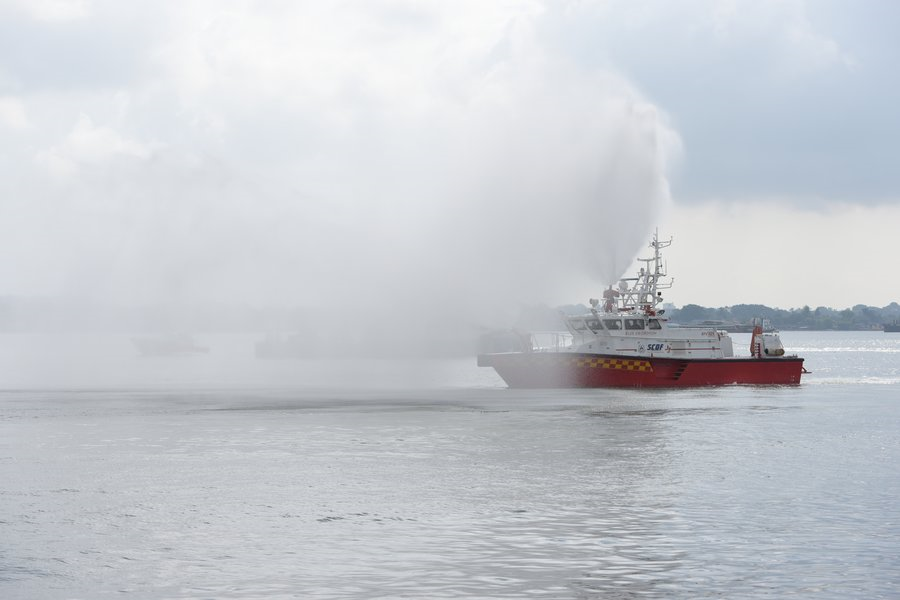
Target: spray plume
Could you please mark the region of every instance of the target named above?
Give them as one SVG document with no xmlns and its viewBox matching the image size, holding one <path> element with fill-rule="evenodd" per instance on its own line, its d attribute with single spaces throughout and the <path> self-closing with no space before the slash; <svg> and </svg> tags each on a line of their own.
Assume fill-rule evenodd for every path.
<svg viewBox="0 0 900 600">
<path fill-rule="evenodd" d="M 668 199 L 667 169 L 680 144 L 660 113 L 623 78 L 610 71 L 588 70 L 544 43 L 536 32 L 540 11 L 501 20 L 475 37 L 458 35 L 458 21 L 439 13 L 427 15 L 433 35 L 426 43 L 409 31 L 408 20 L 363 14 L 365 9 L 338 16 L 306 6 L 293 19 L 243 15 L 233 6 L 199 29 L 187 28 L 149 53 L 171 89 L 148 86 L 117 98 L 115 111 L 80 114 L 66 137 L 39 154 L 38 167 L 55 175 L 45 182 L 35 173 L 35 224 L 52 227 L 57 250 L 35 249 L 36 272 L 44 275 L 43 288 L 129 303 L 210 303 L 316 307 L 365 315 L 364 322 L 429 326 L 438 307 L 443 322 L 489 324 L 511 303 L 574 301 L 571 293 L 617 280 L 644 242 Z M 335 42 L 323 35 L 297 36 L 294 27 L 302 17 L 308 32 L 340 18 L 347 32 Z M 161 103 L 171 117 L 163 123 L 149 122 L 147 109 Z"/>
</svg>

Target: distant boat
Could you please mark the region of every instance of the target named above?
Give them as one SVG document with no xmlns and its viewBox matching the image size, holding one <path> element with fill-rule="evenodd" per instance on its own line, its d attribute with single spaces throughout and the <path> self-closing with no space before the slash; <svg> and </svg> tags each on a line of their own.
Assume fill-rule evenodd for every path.
<svg viewBox="0 0 900 600">
<path fill-rule="evenodd" d="M 715 320 L 708 320 L 690 324 L 689 327 L 713 327 L 717 330 L 732 333 L 752 333 L 755 327 L 755 323 L 744 323 Z M 770 322 L 766 318 L 762 323 L 763 332 L 771 332 L 775 331 Z"/>
<path fill-rule="evenodd" d="M 900 332 L 900 321 L 895 320 L 891 323 L 885 323 L 883 326 L 883 332 L 893 332 L 895 333 Z"/>
<path fill-rule="evenodd" d="M 131 338 L 133 342 L 142 356 L 172 356 L 196 354 L 210 352 L 208 347 L 198 345 L 189 334 L 174 334 L 173 335 L 136 338 Z"/>
<path fill-rule="evenodd" d="M 295 358 L 309 358 L 315 356 L 315 344 L 310 335 L 293 334 L 284 336 L 282 335 L 270 334 L 255 344 L 255 354 L 257 358 L 270 359 Z"/>
</svg>

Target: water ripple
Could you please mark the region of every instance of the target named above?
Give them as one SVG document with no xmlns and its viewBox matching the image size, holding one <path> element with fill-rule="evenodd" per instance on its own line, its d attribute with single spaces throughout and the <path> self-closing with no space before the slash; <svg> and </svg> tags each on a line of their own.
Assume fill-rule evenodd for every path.
<svg viewBox="0 0 900 600">
<path fill-rule="evenodd" d="M 898 406 L 890 387 L 839 385 L 653 392 L 442 392 L 381 399 L 347 397 L 332 411 L 318 397 L 201 395 L 193 405 L 187 395 L 167 409 L 159 397 L 123 396 L 121 407 L 110 409 L 110 398 L 80 398 L 77 406 L 56 396 L 35 407 L 37 418 L 1 422 L 0 454 L 13 460 L 0 462 L 0 597 L 37 599 L 128 597 L 143 598 L 495 598 L 896 597 L 900 576 L 900 496 Z M 17 400 L 3 410 L 23 411 Z M 257 402 L 266 409 L 241 410 Z"/>
</svg>

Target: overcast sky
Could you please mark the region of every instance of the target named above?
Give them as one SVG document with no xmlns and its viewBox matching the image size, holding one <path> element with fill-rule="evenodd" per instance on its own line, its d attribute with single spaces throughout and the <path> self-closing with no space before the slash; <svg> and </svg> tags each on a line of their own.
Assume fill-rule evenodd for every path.
<svg viewBox="0 0 900 600">
<path fill-rule="evenodd" d="M 825 305 L 837 308 L 900 301 L 900 279 L 893 275 L 900 210 L 898 41 L 899 4 L 886 1 L 586 1 L 419 2 L 396 0 L 335 2 L 0 0 L 0 295 L 65 295 L 130 303 L 218 301 L 263 305 L 434 302 L 479 306 L 498 301 L 584 302 L 625 270 L 655 227 L 676 240 L 666 258 L 675 283 L 666 300 L 712 306 L 759 302 L 784 308 Z"/>
</svg>

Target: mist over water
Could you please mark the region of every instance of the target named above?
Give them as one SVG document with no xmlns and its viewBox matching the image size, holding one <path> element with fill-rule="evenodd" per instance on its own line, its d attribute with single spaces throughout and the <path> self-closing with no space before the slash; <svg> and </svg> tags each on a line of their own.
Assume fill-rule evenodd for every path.
<svg viewBox="0 0 900 600">
<path fill-rule="evenodd" d="M 192 49 L 180 64 L 163 51 L 155 58 L 174 98 L 164 127 L 153 127 L 141 108 L 166 92 L 151 89 L 121 93 L 107 100 L 109 112 L 80 113 L 63 137 L 17 178 L 31 203 L 4 232 L 8 245 L 26 257 L 22 268 L 6 277 L 9 294 L 66 298 L 105 306 L 148 307 L 147 329 L 161 329 L 158 306 L 168 307 L 184 330 L 198 327 L 187 306 L 299 307 L 316 315 L 304 324 L 329 328 L 352 315 L 355 332 L 378 323 L 378 331 L 404 327 L 412 336 L 427 335 L 439 313 L 442 325 L 471 328 L 509 325 L 519 304 L 586 301 L 572 294 L 591 286 L 598 291 L 621 274 L 646 240 L 669 197 L 667 174 L 679 146 L 677 134 L 629 82 L 612 72 L 586 68 L 542 39 L 531 17 L 525 15 L 505 27 L 485 30 L 475 40 L 456 38 L 452 18 L 435 22 L 440 46 L 418 46 L 401 25 L 389 20 L 379 23 L 394 36 L 391 43 L 367 43 L 365 59 L 337 62 L 315 36 L 293 56 L 299 63 L 269 55 L 288 30 L 272 21 L 247 26 L 221 15 L 212 26 L 169 43 L 168 52 L 190 41 L 204 48 L 232 32 L 259 44 L 272 68 L 243 71 L 251 57 L 221 49 L 194 66 Z M 334 15 L 303 14 L 314 22 Z"/>
</svg>

